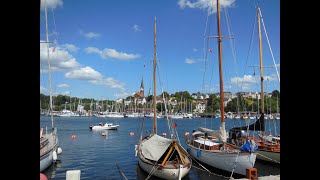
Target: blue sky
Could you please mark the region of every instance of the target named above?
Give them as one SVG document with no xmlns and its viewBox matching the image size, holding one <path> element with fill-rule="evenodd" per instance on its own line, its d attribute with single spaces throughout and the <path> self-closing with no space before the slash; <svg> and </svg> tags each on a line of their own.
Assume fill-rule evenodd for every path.
<svg viewBox="0 0 320 180">
<path fill-rule="evenodd" d="M 217 35 L 216 2 L 211 0 L 140 0 L 136 1 L 124 0 L 67 0 L 47 0 L 48 16 L 49 41 L 54 42 L 49 48 L 52 72 L 52 83 L 54 92 L 73 96 L 100 99 L 115 99 L 129 96 L 138 91 L 143 77 L 145 88 L 145 96 L 152 92 L 153 29 L 154 17 L 157 17 L 157 58 L 159 65 L 157 81 L 157 94 L 161 92 L 161 88 L 170 93 L 181 91 L 212 93 L 219 92 L 219 81 L 217 39 L 205 37 Z M 259 76 L 259 69 L 248 66 L 259 65 L 259 52 L 258 45 L 256 0 L 221 0 L 221 18 L 222 32 L 223 36 L 229 36 L 228 26 L 234 39 L 223 39 L 223 71 L 225 91 L 260 91 Z M 262 15 L 275 62 L 280 75 L 280 1 L 275 0 L 259 1 Z M 45 43 L 40 43 L 40 92 L 48 94 L 47 51 Z M 280 85 L 275 68 L 264 68 L 265 91 L 280 90 Z M 264 30 L 262 29 L 263 58 L 264 66 L 274 66 Z M 40 13 L 40 41 L 45 41 L 45 20 L 44 9 Z"/>
</svg>

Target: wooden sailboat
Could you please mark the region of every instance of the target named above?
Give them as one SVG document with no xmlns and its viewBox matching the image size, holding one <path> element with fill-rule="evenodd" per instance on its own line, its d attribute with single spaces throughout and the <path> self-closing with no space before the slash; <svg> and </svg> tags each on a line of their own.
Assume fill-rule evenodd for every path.
<svg viewBox="0 0 320 180">
<path fill-rule="evenodd" d="M 180 179 L 184 177 L 189 171 L 191 167 L 192 163 L 191 159 L 188 154 L 182 146 L 174 139 L 170 139 L 162 137 L 157 134 L 157 122 L 156 99 L 156 18 L 154 18 L 154 62 L 153 60 L 154 67 L 153 71 L 154 93 L 154 101 L 153 99 L 154 107 L 154 120 L 153 133 L 140 140 L 137 146 L 137 151 L 139 166 L 150 175 L 148 177 L 152 176 L 156 176 L 160 178 L 167 179 Z"/>
<path fill-rule="evenodd" d="M 213 130 L 205 128 L 199 128 L 199 131 L 193 132 L 190 141 L 188 138 L 187 142 L 188 152 L 197 160 L 204 163 L 216 168 L 224 170 L 229 172 L 233 172 L 244 175 L 246 174 L 246 169 L 254 166 L 256 158 L 256 154 L 251 151 L 240 151 L 237 147 L 226 142 L 226 138 L 224 107 L 224 91 L 223 84 L 222 61 L 222 39 L 220 21 L 220 2 L 221 1 L 217 0 L 217 6 L 218 38 L 219 69 L 220 79 L 220 95 L 221 101 L 220 105 L 221 115 L 221 122 L 219 130 Z M 255 144 L 250 144 L 253 146 Z"/>
<path fill-rule="evenodd" d="M 259 6 L 257 10 L 258 16 L 258 24 L 259 42 L 259 46 L 260 52 L 259 50 L 260 58 L 260 63 L 259 70 L 260 68 L 261 90 L 261 115 L 259 119 L 254 123 L 248 126 L 239 127 L 233 128 L 230 131 L 231 134 L 234 133 L 244 130 L 261 131 L 261 135 L 259 136 L 260 138 L 249 137 L 243 136 L 245 137 L 240 137 L 240 142 L 242 139 L 242 141 L 248 138 L 257 142 L 258 146 L 257 155 L 257 159 L 273 162 L 277 162 L 280 163 L 280 137 L 267 137 L 265 133 L 265 124 L 264 119 L 265 121 L 264 112 L 265 114 L 264 107 L 264 85 L 263 80 L 264 82 L 263 69 L 262 47 L 261 29 L 260 24 L 260 18 L 261 16 L 260 9 Z"/>
<path fill-rule="evenodd" d="M 44 171 L 46 169 L 55 162 L 57 158 L 57 154 L 60 154 L 62 151 L 60 147 L 59 149 L 58 142 L 57 129 L 54 125 L 53 116 L 52 89 L 51 82 L 50 65 L 49 46 L 48 33 L 47 12 L 46 5 L 46 1 L 44 1 L 45 5 L 45 9 L 46 27 L 46 46 L 47 50 L 48 66 L 48 73 L 50 89 L 50 109 L 49 111 L 51 115 L 51 121 L 52 129 L 47 132 L 47 127 L 45 133 L 43 132 L 43 128 L 40 128 L 40 172 Z"/>
</svg>

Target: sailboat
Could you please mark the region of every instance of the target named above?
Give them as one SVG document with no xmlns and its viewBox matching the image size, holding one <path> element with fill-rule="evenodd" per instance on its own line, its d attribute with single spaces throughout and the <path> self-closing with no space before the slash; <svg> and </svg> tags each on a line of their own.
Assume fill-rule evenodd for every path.
<svg viewBox="0 0 320 180">
<path fill-rule="evenodd" d="M 263 71 L 262 46 L 261 30 L 260 23 L 261 11 L 260 13 L 260 8 L 259 6 L 257 10 L 258 16 L 258 29 L 259 37 L 260 59 L 260 63 L 259 70 L 260 68 L 261 89 L 261 115 L 259 119 L 254 123 L 248 126 L 238 127 L 236 127 L 229 130 L 231 134 L 239 132 L 244 130 L 261 131 L 261 135 L 259 135 L 260 138 L 249 137 L 243 136 L 245 137 L 240 137 L 241 140 L 246 139 L 248 138 L 257 142 L 258 148 L 257 153 L 257 157 L 258 159 L 272 162 L 276 162 L 280 163 L 280 137 L 276 137 L 266 136 L 265 133 L 265 124 L 264 119 L 265 121 L 264 112 L 264 85 L 263 80 L 264 82 Z"/>
<path fill-rule="evenodd" d="M 225 126 L 224 103 L 220 103 L 221 117 L 221 122 L 219 130 L 214 130 L 206 128 L 199 128 L 199 131 L 194 131 L 190 140 L 188 135 L 186 144 L 187 142 L 188 151 L 196 160 L 222 170 L 243 175 L 246 175 L 246 169 L 254 166 L 256 158 L 256 153 L 253 152 L 255 148 L 255 142 L 247 141 L 246 147 L 248 147 L 248 152 L 245 148 L 241 149 L 233 145 L 226 142 L 227 139 L 226 134 Z M 218 46 L 219 64 L 220 86 L 220 95 L 221 101 L 219 102 L 224 102 L 223 74 L 222 71 L 222 39 L 220 21 L 220 2 L 221 1 L 217 0 L 217 7 L 218 37 Z"/>
<path fill-rule="evenodd" d="M 184 177 L 189 171 L 191 167 L 192 163 L 191 159 L 185 149 L 174 139 L 170 139 L 157 135 L 157 122 L 156 99 L 156 16 L 154 19 L 154 47 L 153 74 L 154 98 L 153 102 L 154 106 L 153 129 L 153 134 L 148 135 L 142 139 L 142 135 L 139 142 L 136 146 L 136 154 L 138 157 L 138 161 L 139 165 L 145 172 L 149 173 L 148 177 L 154 176 L 165 179 L 180 179 Z"/>
<path fill-rule="evenodd" d="M 40 128 L 40 172 L 44 171 L 46 169 L 51 165 L 57 160 L 57 154 L 60 154 L 62 151 L 58 144 L 57 128 L 54 125 L 53 117 L 52 92 L 51 78 L 50 69 L 50 63 L 49 48 L 48 31 L 47 14 L 46 1 L 44 1 L 45 5 L 45 9 L 46 27 L 46 41 L 48 64 L 48 73 L 50 89 L 50 106 L 51 122 L 52 128 L 49 133 L 46 128 L 45 134 L 43 131 L 45 130 L 42 128 Z"/>
</svg>

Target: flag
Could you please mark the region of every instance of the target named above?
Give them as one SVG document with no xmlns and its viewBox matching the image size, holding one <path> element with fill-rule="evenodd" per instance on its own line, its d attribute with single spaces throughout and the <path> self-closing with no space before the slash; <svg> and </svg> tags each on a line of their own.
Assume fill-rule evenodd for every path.
<svg viewBox="0 0 320 180">
<path fill-rule="evenodd" d="M 212 48 L 209 48 L 209 52 L 212 52 Z"/>
<path fill-rule="evenodd" d="M 176 128 L 177 126 L 176 122 L 173 123 L 173 128 Z"/>
</svg>

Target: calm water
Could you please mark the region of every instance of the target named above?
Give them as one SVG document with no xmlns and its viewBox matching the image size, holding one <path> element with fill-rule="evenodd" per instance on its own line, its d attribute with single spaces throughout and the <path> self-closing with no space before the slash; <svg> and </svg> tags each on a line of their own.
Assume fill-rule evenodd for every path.
<svg viewBox="0 0 320 180">
<path fill-rule="evenodd" d="M 54 117 L 55 124 L 58 129 L 59 144 L 63 151 L 58 157 L 61 162 L 52 166 L 43 173 L 50 179 L 57 179 L 66 180 L 66 170 L 81 170 L 81 180 L 88 179 L 126 179 L 119 173 L 119 167 L 128 179 L 145 179 L 148 175 L 139 167 L 134 148 L 138 141 L 142 118 L 123 118 L 117 119 L 89 117 Z M 182 146 L 186 148 L 184 141 L 184 133 L 187 131 L 191 133 L 193 129 L 197 129 L 199 126 L 216 129 L 219 127 L 220 119 L 199 118 L 199 119 L 181 119 L 176 120 L 178 133 Z M 280 174 L 280 165 L 269 163 L 261 162 L 257 160 L 255 166 L 258 170 L 258 176 L 275 175 Z M 107 136 L 101 136 L 101 132 L 89 131 L 89 125 L 95 125 L 101 122 L 108 122 L 117 123 L 121 126 L 116 130 L 111 130 L 107 131 Z M 191 179 L 226 179 L 215 175 L 210 175 L 205 171 L 192 167 L 188 175 L 184 177 L 184 180 Z M 276 129 L 277 134 L 280 134 L 280 120 L 267 120 L 266 129 L 267 135 L 270 131 L 274 134 Z M 226 131 L 235 126 L 245 125 L 245 120 L 226 120 Z M 158 119 L 158 134 L 165 132 L 168 134 L 167 121 L 164 119 Z M 50 117 L 40 116 L 40 123 L 41 127 L 51 127 Z M 144 119 L 144 133 L 147 130 L 153 130 L 153 119 Z M 222 172 L 220 170 L 206 166 L 211 172 L 225 176 L 230 177 L 230 173 Z M 72 140 L 71 135 L 76 134 L 76 139 Z M 130 132 L 135 132 L 134 136 L 129 135 Z M 194 161 L 193 166 L 199 167 Z M 232 176 L 236 178 L 242 176 Z M 153 180 L 158 178 L 149 178 Z"/>
</svg>

